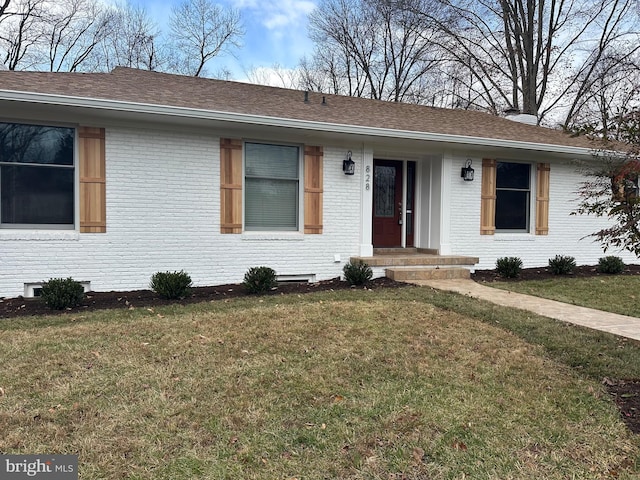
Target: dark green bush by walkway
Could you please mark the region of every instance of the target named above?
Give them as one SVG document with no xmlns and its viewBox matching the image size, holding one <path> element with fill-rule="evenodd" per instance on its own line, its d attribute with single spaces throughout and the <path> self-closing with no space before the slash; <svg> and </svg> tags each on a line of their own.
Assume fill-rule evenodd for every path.
<svg viewBox="0 0 640 480">
<path fill-rule="evenodd" d="M 505 278 L 516 278 L 520 273 L 523 264 L 521 259 L 517 257 L 502 257 L 497 259 L 496 264 L 496 272 L 501 276 Z"/>
</svg>

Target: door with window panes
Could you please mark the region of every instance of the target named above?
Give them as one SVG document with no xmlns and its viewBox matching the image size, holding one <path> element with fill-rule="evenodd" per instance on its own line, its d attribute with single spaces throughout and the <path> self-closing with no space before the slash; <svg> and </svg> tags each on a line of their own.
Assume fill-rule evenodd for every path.
<svg viewBox="0 0 640 480">
<path fill-rule="evenodd" d="M 392 160 L 374 160 L 373 199 L 373 247 L 380 248 L 401 247 L 403 228 L 406 229 L 405 246 L 414 246 L 414 228 L 415 162 L 407 162 L 406 193 L 403 189 L 404 162 Z"/>
</svg>

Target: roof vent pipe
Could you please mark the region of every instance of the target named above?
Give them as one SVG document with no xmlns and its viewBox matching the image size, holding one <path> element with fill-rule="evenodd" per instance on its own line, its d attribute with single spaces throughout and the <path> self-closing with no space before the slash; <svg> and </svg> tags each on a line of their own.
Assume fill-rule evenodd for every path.
<svg viewBox="0 0 640 480">
<path fill-rule="evenodd" d="M 325 106 L 327 105 L 326 98 L 324 95 L 322 98 L 322 105 Z"/>
<path fill-rule="evenodd" d="M 304 103 L 309 103 L 309 93 L 310 92 L 306 91 L 304 93 Z"/>
</svg>

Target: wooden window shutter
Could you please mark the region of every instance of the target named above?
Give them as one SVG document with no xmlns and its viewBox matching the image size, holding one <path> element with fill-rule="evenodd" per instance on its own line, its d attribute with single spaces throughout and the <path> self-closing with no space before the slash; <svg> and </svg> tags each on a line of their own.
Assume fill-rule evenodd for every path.
<svg viewBox="0 0 640 480">
<path fill-rule="evenodd" d="M 480 235 L 493 235 L 495 232 L 495 216 L 496 194 L 496 161 L 492 159 L 483 159 L 482 166 L 481 204 L 481 226 Z"/>
<path fill-rule="evenodd" d="M 305 146 L 304 155 L 304 234 L 322 234 L 323 228 L 323 148 L 318 146 Z"/>
<path fill-rule="evenodd" d="M 536 214 L 536 235 L 548 235 L 549 229 L 548 223 L 549 221 L 549 199 L 550 177 L 550 165 L 546 163 L 537 165 Z"/>
<path fill-rule="evenodd" d="M 238 139 L 220 139 L 220 188 L 221 234 L 237 234 L 242 232 L 242 140 Z"/>
<path fill-rule="evenodd" d="M 81 127 L 77 130 L 79 134 L 79 172 L 80 182 L 79 186 L 80 222 L 80 233 L 106 233 L 106 178 L 105 155 L 105 128 Z"/>
</svg>

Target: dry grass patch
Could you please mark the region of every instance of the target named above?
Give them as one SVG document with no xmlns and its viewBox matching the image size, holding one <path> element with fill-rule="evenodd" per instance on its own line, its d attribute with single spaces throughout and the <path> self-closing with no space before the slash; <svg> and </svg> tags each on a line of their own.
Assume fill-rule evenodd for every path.
<svg viewBox="0 0 640 480">
<path fill-rule="evenodd" d="M 310 296 L 298 301 L 258 300 L 162 310 L 90 314 L 76 322 L 57 320 L 38 327 L 0 330 L 0 385 L 6 394 L 0 398 L 0 451 L 12 453 L 78 453 L 82 478 L 178 479 L 201 478 L 269 479 L 280 478 L 448 478 L 553 479 L 631 477 L 639 446 L 618 420 L 613 406 L 603 398 L 598 384 L 576 377 L 570 370 L 544 357 L 542 350 L 490 325 L 407 298 L 421 292 L 415 288 L 401 301 L 361 292 L 337 295 Z"/>
</svg>

